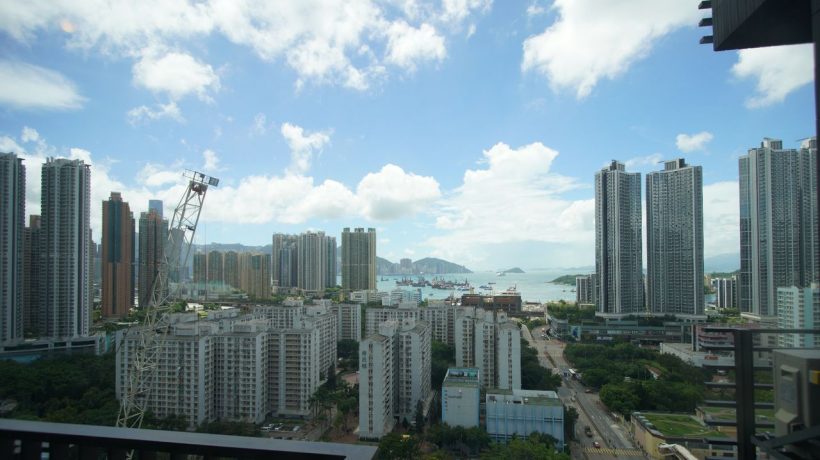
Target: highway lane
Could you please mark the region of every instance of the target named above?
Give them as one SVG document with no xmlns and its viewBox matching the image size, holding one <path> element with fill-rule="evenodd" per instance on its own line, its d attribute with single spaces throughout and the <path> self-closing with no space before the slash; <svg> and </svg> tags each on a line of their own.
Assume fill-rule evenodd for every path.
<svg viewBox="0 0 820 460">
<path fill-rule="evenodd" d="M 578 449 L 573 452 L 573 458 L 609 458 L 644 459 L 643 454 L 631 441 L 618 421 L 608 412 L 595 393 L 586 393 L 586 389 L 581 383 L 566 377 L 558 391 L 559 396 L 566 405 L 575 407 L 580 416 L 576 425 L 576 436 L 584 456 L 576 456 Z M 544 328 L 538 328 L 531 333 L 526 327 L 522 327 L 522 335 L 538 352 L 540 365 L 562 375 L 570 368 L 563 356 L 564 343 L 555 339 L 543 339 Z M 591 426 L 593 436 L 589 437 L 584 434 L 584 426 Z M 601 447 L 592 446 L 597 441 Z"/>
</svg>

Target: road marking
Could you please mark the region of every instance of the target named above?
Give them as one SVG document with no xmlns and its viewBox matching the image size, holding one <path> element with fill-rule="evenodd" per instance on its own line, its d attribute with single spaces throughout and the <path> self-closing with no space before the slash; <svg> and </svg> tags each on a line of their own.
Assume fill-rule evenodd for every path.
<svg viewBox="0 0 820 460">
<path fill-rule="evenodd" d="M 596 453 L 601 454 L 606 454 L 610 456 L 618 455 L 635 456 L 641 456 L 643 452 L 639 449 L 629 449 L 619 448 L 615 449 L 606 447 L 597 448 L 593 447 L 584 447 L 582 452 L 594 454 Z"/>
</svg>

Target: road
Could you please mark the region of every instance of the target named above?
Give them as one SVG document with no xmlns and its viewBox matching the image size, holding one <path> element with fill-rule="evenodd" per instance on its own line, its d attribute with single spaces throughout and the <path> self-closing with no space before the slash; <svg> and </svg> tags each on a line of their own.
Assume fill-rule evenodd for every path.
<svg viewBox="0 0 820 460">
<path fill-rule="evenodd" d="M 635 446 L 617 419 L 608 412 L 595 393 L 586 393 L 586 389 L 581 383 L 563 376 L 563 385 L 558 389 L 558 393 L 565 405 L 575 407 L 579 414 L 579 418 L 576 424 L 576 436 L 579 445 L 573 446 L 573 458 L 601 459 L 616 457 L 623 459 L 645 459 L 642 451 Z M 534 329 L 534 336 L 526 327 L 522 327 L 522 335 L 538 352 L 540 364 L 546 368 L 563 375 L 570 367 L 563 358 L 564 343 L 555 339 L 543 339 L 544 327 Z M 584 433 L 585 426 L 591 426 L 593 437 L 587 437 Z M 595 441 L 599 442 L 600 448 L 592 446 Z"/>
</svg>

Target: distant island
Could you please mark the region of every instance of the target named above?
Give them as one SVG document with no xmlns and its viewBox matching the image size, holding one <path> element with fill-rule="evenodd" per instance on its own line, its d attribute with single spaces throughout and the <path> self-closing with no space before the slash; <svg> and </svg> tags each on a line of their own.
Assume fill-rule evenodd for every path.
<svg viewBox="0 0 820 460">
<path fill-rule="evenodd" d="M 582 274 L 575 275 L 564 275 L 557 278 L 549 282 L 556 284 L 561 284 L 566 285 L 575 286 L 576 282 L 576 276 L 585 276 Z"/>
<path fill-rule="evenodd" d="M 377 257 L 377 275 L 412 275 L 423 274 L 427 275 L 446 274 L 463 274 L 472 273 L 472 271 L 463 266 L 444 260 L 436 258 L 425 258 L 407 263 L 405 258 L 405 264 L 395 263 L 381 257 Z"/>
<path fill-rule="evenodd" d="M 508 269 L 501 272 L 506 274 L 509 273 L 521 274 L 525 273 L 521 268 L 517 267 L 513 267 L 513 268 Z"/>
</svg>

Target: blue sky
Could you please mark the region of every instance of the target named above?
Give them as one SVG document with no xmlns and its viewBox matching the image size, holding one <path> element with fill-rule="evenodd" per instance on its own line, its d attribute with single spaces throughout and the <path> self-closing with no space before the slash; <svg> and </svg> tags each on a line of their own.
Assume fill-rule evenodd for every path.
<svg viewBox="0 0 820 460">
<path fill-rule="evenodd" d="M 137 213 L 146 209 L 148 198 L 164 199 L 168 213 L 181 195 L 184 168 L 200 170 L 223 180 L 208 196 L 196 242 L 270 244 L 271 233 L 322 230 L 337 236 L 343 227 L 377 227 L 379 255 L 393 260 L 437 256 L 478 269 L 588 266 L 594 263 L 593 176 L 611 158 L 626 162 L 629 170 L 645 173 L 659 168 L 658 161 L 682 156 L 704 168 L 705 257 L 738 252 L 737 209 L 737 157 L 766 136 L 779 138 L 793 148 L 814 129 L 811 47 L 799 46 L 717 53 L 697 41 L 709 29 L 698 29 L 698 0 L 573 1 L 409 0 L 300 1 L 162 0 L 137 2 L 92 0 L 40 1 L 0 3 L 0 151 L 14 151 L 27 159 L 27 213 L 39 212 L 39 165 L 47 155 L 80 158 L 92 163 L 92 198 L 98 203 L 117 190 Z M 100 205 L 92 211 L 92 229 L 99 236 Z"/>
</svg>

